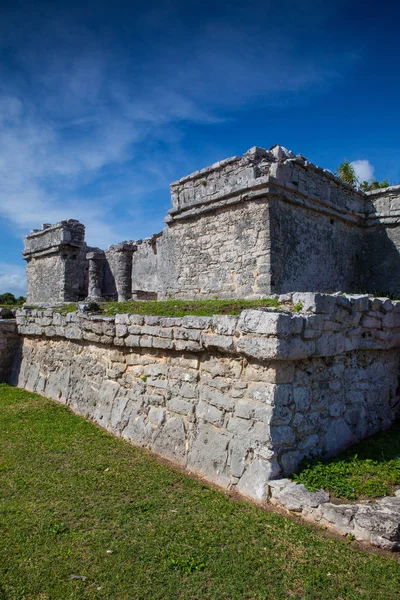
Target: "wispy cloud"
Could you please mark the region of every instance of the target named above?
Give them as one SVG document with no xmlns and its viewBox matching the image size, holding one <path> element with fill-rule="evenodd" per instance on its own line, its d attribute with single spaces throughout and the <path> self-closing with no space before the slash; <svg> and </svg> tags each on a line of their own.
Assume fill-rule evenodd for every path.
<svg viewBox="0 0 400 600">
<path fill-rule="evenodd" d="M 10 292 L 17 296 L 25 295 L 27 286 L 26 284 L 25 269 L 23 265 L 19 266 L 0 262 L 0 294 Z"/>
<path fill-rule="evenodd" d="M 371 181 L 374 177 L 374 168 L 368 160 L 365 159 L 361 160 L 357 160 L 350 162 L 353 167 L 357 178 L 360 182 L 367 181 Z"/>
<path fill-rule="evenodd" d="M 332 57 L 329 51 L 299 55 L 299 47 L 294 43 L 290 30 L 269 26 L 268 19 L 230 23 L 223 13 L 201 12 L 201 18 L 192 17 L 190 33 L 171 2 L 162 2 L 160 6 L 138 14 L 133 31 L 119 39 L 112 28 L 87 25 L 91 13 L 74 4 L 70 11 L 54 13 L 43 4 L 38 12 L 29 7 L 21 22 L 21 14 L 10 12 L 0 27 L 0 45 L 13 59 L 0 65 L 0 214 L 16 227 L 19 234 L 44 222 L 54 222 L 68 217 L 78 218 L 87 225 L 89 242 L 104 247 L 121 239 L 134 238 L 160 228 L 163 215 L 148 206 L 148 194 L 167 189 L 168 179 L 174 179 L 178 163 L 182 175 L 187 161 L 181 141 L 188 123 L 214 125 L 231 118 L 231 110 L 248 106 L 253 102 L 275 102 L 278 96 L 329 85 L 353 59 L 344 51 Z M 100 3 L 98 15 L 107 24 L 109 17 Z M 265 11 L 271 5 L 267 2 L 258 7 Z"/>
</svg>

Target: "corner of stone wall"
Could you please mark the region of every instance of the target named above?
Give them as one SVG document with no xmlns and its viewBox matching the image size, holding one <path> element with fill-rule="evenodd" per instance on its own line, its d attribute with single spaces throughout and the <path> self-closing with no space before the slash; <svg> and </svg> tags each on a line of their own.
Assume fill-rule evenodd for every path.
<svg viewBox="0 0 400 600">
<path fill-rule="evenodd" d="M 20 339 L 18 335 L 17 327 L 15 319 L 0 319 L 0 383 L 8 383 L 14 360 L 19 347 Z"/>
</svg>

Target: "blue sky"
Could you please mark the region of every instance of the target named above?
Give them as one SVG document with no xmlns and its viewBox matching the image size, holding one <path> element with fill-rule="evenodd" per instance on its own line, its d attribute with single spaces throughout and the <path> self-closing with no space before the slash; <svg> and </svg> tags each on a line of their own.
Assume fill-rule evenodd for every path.
<svg viewBox="0 0 400 600">
<path fill-rule="evenodd" d="M 257 145 L 265 148 L 278 143 L 333 171 L 344 158 L 358 163 L 367 175 L 400 183 L 399 69 L 398 26 L 400 9 L 388 3 L 292 0 L 240 2 L 200 1 L 109 2 L 41 1 L 2 1 L 0 11 L 0 292 L 11 291 L 19 295 L 25 292 L 24 264 L 20 256 L 26 231 L 67 218 L 78 218 L 87 226 L 87 243 L 105 248 L 118 240 L 143 238 L 161 230 L 169 205 L 169 183 L 197 169 Z"/>
</svg>

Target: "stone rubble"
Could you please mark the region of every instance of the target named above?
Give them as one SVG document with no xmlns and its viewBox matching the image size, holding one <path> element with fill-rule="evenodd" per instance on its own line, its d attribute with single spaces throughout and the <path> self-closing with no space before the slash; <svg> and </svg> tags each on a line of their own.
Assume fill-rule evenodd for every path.
<svg viewBox="0 0 400 600">
<path fill-rule="evenodd" d="M 365 541 L 382 548 L 394 551 L 400 550 L 400 497 L 386 497 L 373 502 L 366 503 L 336 504 L 329 502 L 330 498 L 329 494 L 322 490 L 315 492 L 308 492 L 304 485 L 286 479 L 282 479 L 269 482 L 269 500 L 272 504 L 280 506 L 290 512 L 300 513 L 302 517 L 309 521 L 331 529 L 342 535 L 353 535 L 357 541 Z"/>
</svg>

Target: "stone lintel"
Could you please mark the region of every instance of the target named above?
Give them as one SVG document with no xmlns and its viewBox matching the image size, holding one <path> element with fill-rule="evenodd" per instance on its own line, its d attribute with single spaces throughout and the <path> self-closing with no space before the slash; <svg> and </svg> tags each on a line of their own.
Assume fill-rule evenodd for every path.
<svg viewBox="0 0 400 600">
<path fill-rule="evenodd" d="M 122 242 L 121 243 L 114 245 L 109 246 L 108 251 L 109 252 L 135 252 L 137 249 L 137 243 Z"/>
</svg>

